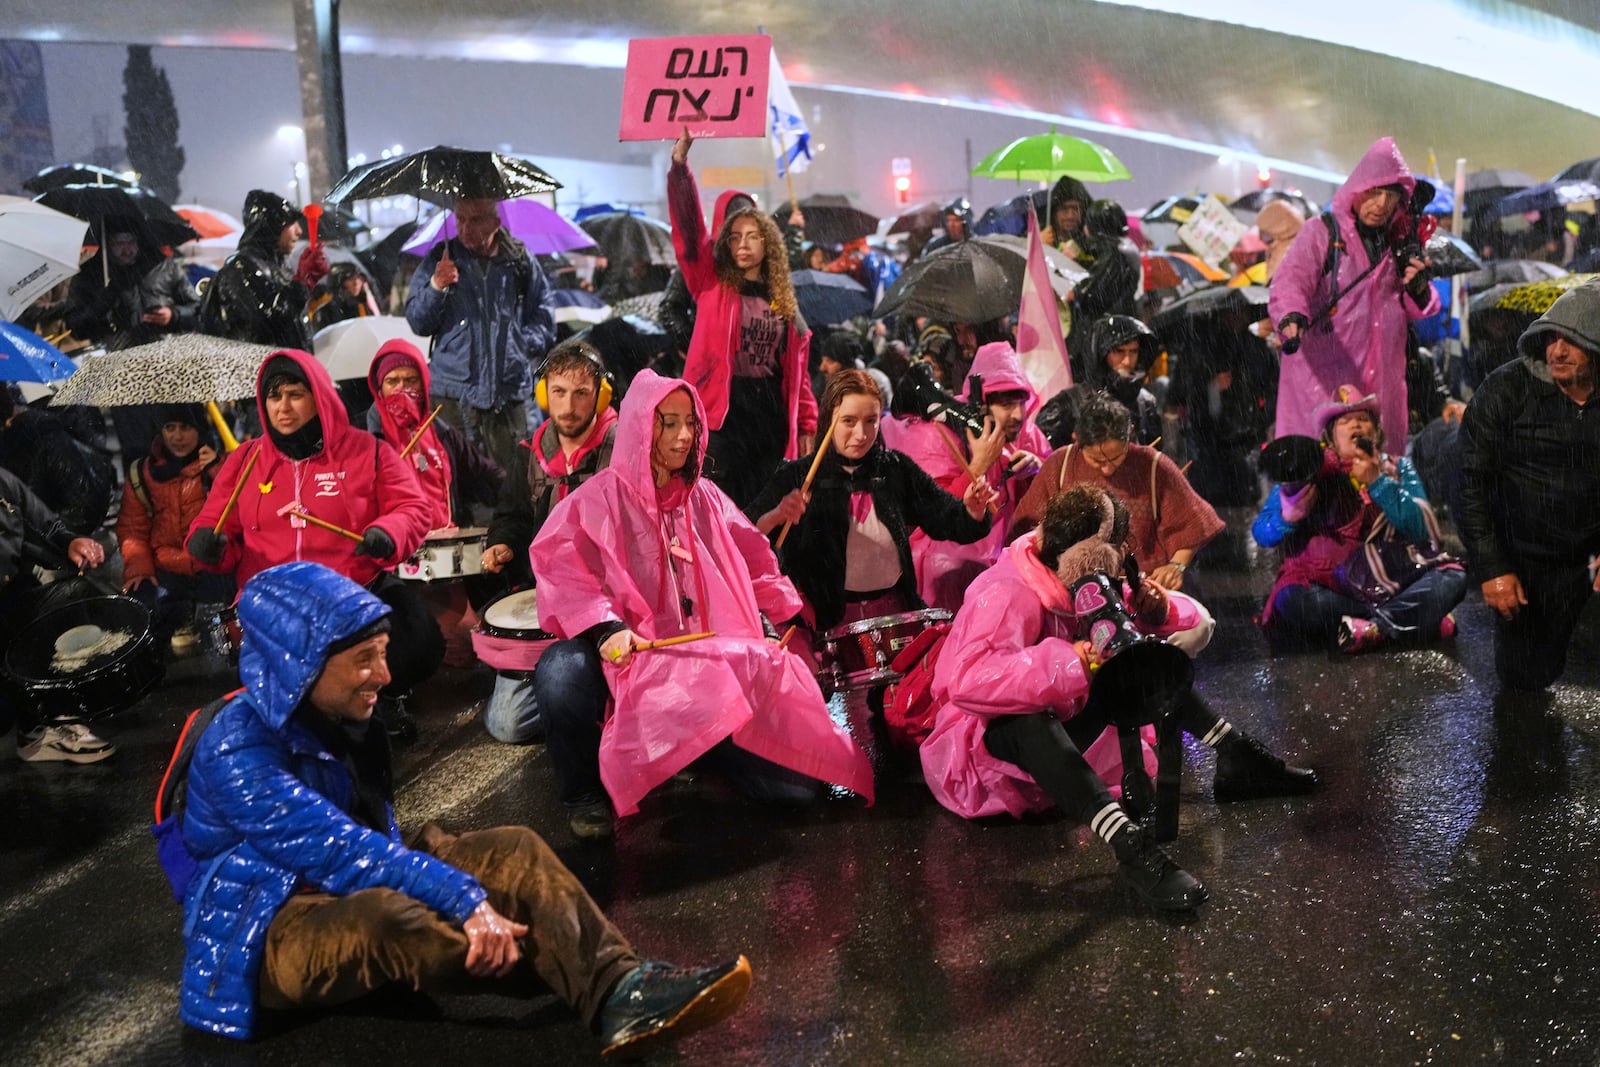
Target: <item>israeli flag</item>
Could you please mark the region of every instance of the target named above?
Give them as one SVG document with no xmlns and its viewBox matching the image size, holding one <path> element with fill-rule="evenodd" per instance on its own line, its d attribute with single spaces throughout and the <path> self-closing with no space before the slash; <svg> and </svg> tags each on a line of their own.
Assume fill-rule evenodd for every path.
<svg viewBox="0 0 1600 1067">
<path fill-rule="evenodd" d="M 809 129 L 783 73 L 774 49 L 771 53 L 768 102 L 769 118 L 769 133 L 772 143 L 779 177 L 783 177 L 791 170 L 797 172 L 805 170 L 811 158 Z"/>
</svg>

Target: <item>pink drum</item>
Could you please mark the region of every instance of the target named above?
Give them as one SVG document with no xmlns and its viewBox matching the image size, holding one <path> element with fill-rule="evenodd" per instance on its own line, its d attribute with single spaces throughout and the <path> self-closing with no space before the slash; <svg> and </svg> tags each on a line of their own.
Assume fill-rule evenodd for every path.
<svg viewBox="0 0 1600 1067">
<path fill-rule="evenodd" d="M 818 682 L 826 689 L 843 690 L 870 688 L 895 682 L 901 676 L 890 666 L 896 655 L 933 624 L 950 621 L 953 613 L 941 609 L 930 608 L 920 610 L 865 619 L 830 629 L 820 635 L 821 663 Z"/>
<path fill-rule="evenodd" d="M 540 628 L 538 618 L 536 589 L 525 589 L 506 594 L 487 605 L 481 613 L 481 623 L 471 634 L 473 649 L 479 660 L 501 671 L 510 672 L 531 672 L 546 649 L 558 639 L 556 635 Z"/>
</svg>

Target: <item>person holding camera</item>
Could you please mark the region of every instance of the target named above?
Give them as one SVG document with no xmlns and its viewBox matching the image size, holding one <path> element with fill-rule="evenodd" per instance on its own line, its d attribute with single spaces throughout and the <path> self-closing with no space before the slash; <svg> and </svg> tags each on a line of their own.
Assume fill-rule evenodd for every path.
<svg viewBox="0 0 1600 1067">
<path fill-rule="evenodd" d="M 1404 442 L 1408 426 L 1405 363 L 1407 322 L 1436 314 L 1440 303 L 1428 280 L 1428 266 L 1416 228 L 1422 212 L 1412 207 L 1418 185 L 1391 137 L 1376 140 L 1334 196 L 1329 211 L 1301 229 L 1272 282 L 1269 311 L 1284 345 L 1278 394 L 1276 436 L 1321 434 L 1315 415 L 1319 404 L 1345 381 L 1378 398 L 1378 423 L 1390 441 Z"/>
<path fill-rule="evenodd" d="M 1280 476 L 1253 524 L 1252 535 L 1262 547 L 1282 547 L 1285 554 L 1260 619 L 1275 644 L 1337 645 L 1342 652 L 1359 653 L 1399 641 L 1418 642 L 1452 637 L 1456 628 L 1451 612 L 1466 595 L 1466 576 L 1459 564 L 1439 553 L 1440 529 L 1410 460 L 1385 453 L 1378 398 L 1347 384 L 1316 409 L 1315 420 L 1321 437 L 1320 467 L 1302 472 L 1273 471 L 1270 458 L 1263 457 L 1270 474 Z M 1303 439 L 1312 463 L 1317 464 L 1315 443 Z"/>
</svg>

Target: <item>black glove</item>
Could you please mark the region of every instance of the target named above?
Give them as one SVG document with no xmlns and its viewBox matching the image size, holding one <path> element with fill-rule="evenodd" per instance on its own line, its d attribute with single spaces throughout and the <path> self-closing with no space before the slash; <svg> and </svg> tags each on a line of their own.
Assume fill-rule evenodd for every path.
<svg viewBox="0 0 1600 1067">
<path fill-rule="evenodd" d="M 379 527 L 373 526 L 366 529 L 360 545 L 355 549 L 355 555 L 363 555 L 380 560 L 392 556 L 396 550 L 396 545 L 393 539 Z"/>
<path fill-rule="evenodd" d="M 195 531 L 190 537 L 186 546 L 188 553 L 199 562 L 212 566 L 220 565 L 228 543 L 226 535 L 215 532 L 212 528 L 203 526 Z"/>
</svg>

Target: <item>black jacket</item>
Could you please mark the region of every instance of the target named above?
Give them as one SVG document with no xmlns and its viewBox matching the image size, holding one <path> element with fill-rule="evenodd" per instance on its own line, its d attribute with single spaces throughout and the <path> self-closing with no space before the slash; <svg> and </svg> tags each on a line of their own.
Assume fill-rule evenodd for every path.
<svg viewBox="0 0 1600 1067">
<path fill-rule="evenodd" d="M 1550 382 L 1543 361 L 1525 357 L 1494 370 L 1473 395 L 1460 428 L 1464 477 L 1462 508 L 1459 523 L 1474 574 L 1481 582 L 1516 571 L 1521 560 L 1552 566 L 1586 565 L 1590 553 L 1600 552 L 1600 403 L 1594 397 L 1580 407 Z"/>
<path fill-rule="evenodd" d="M 615 421 L 608 427 L 599 446 L 585 454 L 577 469 L 563 479 L 554 478 L 532 454 L 532 449 L 537 446 L 548 459 L 560 447 L 554 423 L 546 421 L 529 442 L 521 442 L 513 451 L 513 467 L 506 472 L 497 506 L 487 530 L 486 545 L 506 544 L 515 553 L 510 575 L 516 585 L 532 581 L 527 550 L 555 503 L 557 488 L 564 480 L 573 490 L 610 464 L 616 431 Z"/>
<path fill-rule="evenodd" d="M 8 470 L 0 468 L 0 583 L 8 582 L 33 563 L 32 554 L 24 555 L 24 544 L 50 545 L 64 555 L 71 542 L 77 535 L 33 493 L 21 479 Z"/>
<path fill-rule="evenodd" d="M 311 351 L 311 340 L 305 313 L 310 290 L 294 277 L 277 245 L 281 232 L 300 216 L 294 206 L 274 194 L 254 189 L 247 198 L 244 215 L 245 227 L 236 250 L 212 280 L 200 308 L 199 329 L 203 332 L 236 340 Z"/>
<path fill-rule="evenodd" d="M 971 543 L 984 537 L 989 529 L 988 519 L 973 520 L 961 500 L 946 491 L 907 456 L 879 444 L 857 466 L 853 474 L 845 471 L 838 453 L 829 451 L 812 486 L 811 500 L 803 520 L 792 528 L 779 555 L 782 569 L 813 607 L 818 631 L 834 627 L 842 620 L 845 606 L 844 574 L 850 517 L 850 496 L 853 491 L 870 491 L 877 515 L 893 538 L 900 560 L 900 577 L 894 588 L 909 601 L 921 606 L 908 533 L 918 527 L 935 540 Z M 812 460 L 809 456 L 784 463 L 745 512 L 754 520 L 774 508 L 787 493 L 802 486 Z"/>
<path fill-rule="evenodd" d="M 91 341 L 104 341 L 107 350 L 116 351 L 156 341 L 165 334 L 193 331 L 199 298 L 178 259 L 158 255 L 144 256 L 128 267 L 111 265 L 107 284 L 106 271 L 98 255 L 86 263 L 72 281 L 65 316 L 66 324 L 77 337 Z M 164 327 L 144 323 L 143 316 L 164 306 L 173 312 L 172 322 Z"/>
</svg>

